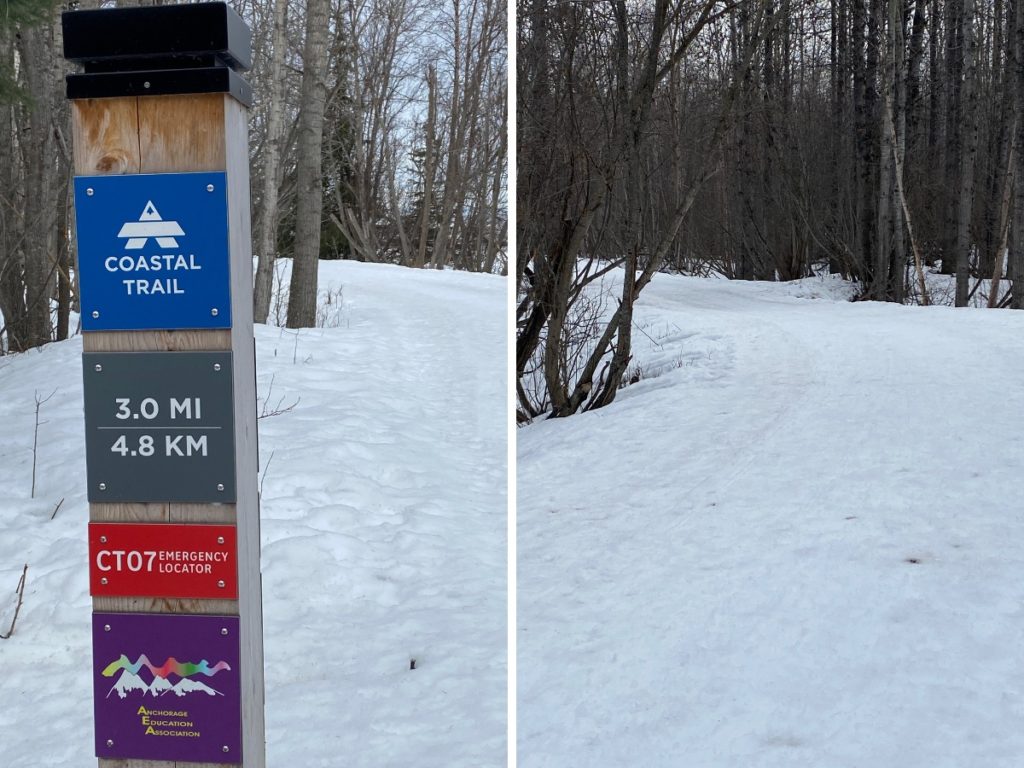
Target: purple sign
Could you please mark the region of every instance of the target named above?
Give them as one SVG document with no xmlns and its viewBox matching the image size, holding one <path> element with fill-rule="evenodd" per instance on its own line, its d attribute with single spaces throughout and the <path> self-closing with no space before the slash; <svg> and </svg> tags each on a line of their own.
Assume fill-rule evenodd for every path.
<svg viewBox="0 0 1024 768">
<path fill-rule="evenodd" d="M 94 613 L 93 618 L 93 661 L 96 756 L 108 759 L 137 759 L 237 764 L 242 763 L 239 660 L 239 617 L 216 616 Z"/>
</svg>

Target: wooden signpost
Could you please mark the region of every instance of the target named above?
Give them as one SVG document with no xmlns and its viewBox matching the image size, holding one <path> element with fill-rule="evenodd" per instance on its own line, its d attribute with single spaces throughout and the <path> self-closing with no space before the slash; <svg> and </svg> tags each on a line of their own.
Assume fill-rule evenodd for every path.
<svg viewBox="0 0 1024 768">
<path fill-rule="evenodd" d="M 67 12 L 63 16 L 65 57 L 84 68 L 66 79 L 72 114 L 82 316 L 90 540 L 90 582 L 93 599 L 93 664 L 96 751 L 101 768 L 147 768 L 207 765 L 265 766 L 262 613 L 259 550 L 258 472 L 247 122 L 252 92 L 240 73 L 251 66 L 250 31 L 225 2 Z"/>
</svg>

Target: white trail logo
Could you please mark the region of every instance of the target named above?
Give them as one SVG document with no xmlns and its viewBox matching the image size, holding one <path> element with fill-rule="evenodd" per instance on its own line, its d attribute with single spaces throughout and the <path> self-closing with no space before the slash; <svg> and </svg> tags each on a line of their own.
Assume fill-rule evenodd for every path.
<svg viewBox="0 0 1024 768">
<path fill-rule="evenodd" d="M 144 247 L 149 238 L 155 238 L 160 248 L 178 248 L 178 243 L 174 236 L 185 236 L 184 232 L 177 221 L 164 221 L 152 202 L 148 201 L 137 222 L 125 222 L 118 234 L 118 238 L 128 238 L 125 246 L 125 250 L 138 250 Z"/>
</svg>

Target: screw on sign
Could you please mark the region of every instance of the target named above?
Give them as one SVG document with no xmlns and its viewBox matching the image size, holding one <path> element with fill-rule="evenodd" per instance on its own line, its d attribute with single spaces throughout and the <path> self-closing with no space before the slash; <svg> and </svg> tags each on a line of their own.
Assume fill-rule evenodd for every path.
<svg viewBox="0 0 1024 768">
<path fill-rule="evenodd" d="M 202 172 L 77 177 L 75 181 L 81 292 L 88 305 L 83 320 L 84 331 L 199 328 L 230 328 L 230 268 L 226 173 Z"/>
<path fill-rule="evenodd" d="M 90 500 L 137 502 L 221 502 L 232 499 L 234 491 L 234 457 L 231 352 L 162 352 L 158 353 L 91 353 L 85 355 L 86 454 L 90 488 L 103 493 L 102 498 L 90 493 Z"/>
<path fill-rule="evenodd" d="M 238 617 L 212 616 L 96 613 L 93 622 L 93 682 L 95 694 L 96 752 L 102 758 L 187 761 L 224 763 L 225 746 L 236 762 L 242 757 L 239 622 Z"/>
<path fill-rule="evenodd" d="M 238 596 L 235 526 L 202 524 L 134 524 L 93 522 L 89 526 L 90 580 L 92 594 L 108 596 L 136 596 L 234 599 Z"/>
</svg>

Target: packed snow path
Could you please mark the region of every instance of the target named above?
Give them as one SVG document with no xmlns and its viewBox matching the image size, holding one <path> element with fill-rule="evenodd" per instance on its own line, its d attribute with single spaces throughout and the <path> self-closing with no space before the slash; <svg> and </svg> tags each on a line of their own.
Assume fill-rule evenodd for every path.
<svg viewBox="0 0 1024 768">
<path fill-rule="evenodd" d="M 267 751 L 269 768 L 300 766 L 359 768 L 488 768 L 504 765 L 506 752 L 506 509 L 505 280 L 497 277 L 340 262 L 320 263 L 321 317 L 327 327 L 296 331 L 256 326 L 259 406 L 268 416 L 260 420 Z M 0 645 L 0 767 L 93 767 L 90 611 L 88 585 L 80 337 L 22 355 L 0 358 L 0 447 L 6 485 L 0 496 L 0 632 L 6 632 L 13 610 L 15 588 L 23 563 L 30 563 L 24 602 L 14 636 Z M 57 394 L 41 408 L 37 497 L 30 497 L 34 392 L 44 397 L 55 389 Z"/>
<path fill-rule="evenodd" d="M 662 374 L 625 389 L 611 408 L 571 418 L 537 423 L 518 431 L 519 621 L 519 755 L 522 768 L 835 767 L 1024 766 L 1024 517 L 1019 489 L 1024 467 L 1024 317 L 1021 313 L 849 303 L 830 297 L 830 282 L 778 286 L 658 276 L 638 305 L 640 366 Z"/>
</svg>

